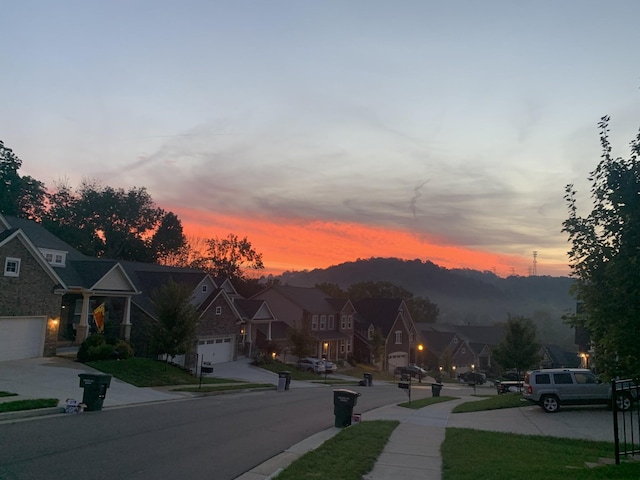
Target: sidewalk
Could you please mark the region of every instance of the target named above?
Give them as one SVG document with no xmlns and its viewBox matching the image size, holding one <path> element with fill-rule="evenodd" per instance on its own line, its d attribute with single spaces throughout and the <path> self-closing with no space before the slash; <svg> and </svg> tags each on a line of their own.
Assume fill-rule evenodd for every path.
<svg viewBox="0 0 640 480">
<path fill-rule="evenodd" d="M 478 400 L 478 397 L 461 397 L 460 399 L 435 404 L 423 409 L 414 410 L 394 405 L 377 408 L 362 415 L 362 421 L 385 420 L 398 420 L 400 423 L 393 433 L 371 472 L 361 478 L 365 480 L 439 480 L 441 476 L 441 466 L 440 445 L 444 440 L 445 430 L 452 410 L 456 405 L 468 401 Z M 269 480 L 276 477 L 279 472 L 308 451 L 316 449 L 324 442 L 340 432 L 341 428 L 332 427 L 309 438 L 293 446 L 282 453 L 239 477 L 235 480 Z"/>
</svg>

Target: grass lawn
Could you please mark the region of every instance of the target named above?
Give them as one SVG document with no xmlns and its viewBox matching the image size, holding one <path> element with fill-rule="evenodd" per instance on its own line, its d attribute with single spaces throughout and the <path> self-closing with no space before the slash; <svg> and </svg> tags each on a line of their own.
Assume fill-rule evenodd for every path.
<svg viewBox="0 0 640 480">
<path fill-rule="evenodd" d="M 38 409 L 43 408 L 56 407 L 58 404 L 58 399 L 53 399 L 29 399 L 12 401 L 10 402 L 0 403 L 0 413 L 20 411 Z"/>
<path fill-rule="evenodd" d="M 431 397 L 425 398 L 418 400 L 414 400 L 410 402 L 406 402 L 398 404 L 398 406 L 414 409 L 418 409 L 434 404 L 448 401 L 453 400 L 459 397 L 442 396 L 440 397 Z"/>
<path fill-rule="evenodd" d="M 517 393 L 508 393 L 500 395 L 492 395 L 487 397 L 482 400 L 467 402 L 454 407 L 451 413 L 460 413 L 481 411 L 498 409 L 520 407 L 529 405 L 529 403 L 523 400 L 522 394 Z"/>
<path fill-rule="evenodd" d="M 294 462 L 277 476 L 277 480 L 329 479 L 334 480 L 361 480 L 362 476 L 371 470 L 393 431 L 399 423 L 398 421 L 371 421 L 356 424 L 346 428 L 335 436 L 325 442 L 317 449 L 307 453 Z"/>
<path fill-rule="evenodd" d="M 140 387 L 147 387 L 173 385 L 192 385 L 200 383 L 200 378 L 195 376 L 184 370 L 157 360 L 133 357 L 125 360 L 107 360 L 87 362 L 87 365 L 100 371 L 109 374 L 118 379 L 127 383 Z M 234 380 L 206 377 L 202 377 L 202 384 L 231 383 L 238 382 Z"/>
<path fill-rule="evenodd" d="M 525 479 L 564 480 L 578 479 L 583 480 L 616 479 L 627 480 L 640 478 L 640 463 L 599 466 L 595 468 L 586 467 L 585 462 L 597 463 L 600 458 L 614 459 L 614 443 L 556 438 L 544 436 L 530 436 L 465 429 L 447 428 L 444 442 L 441 448 L 443 460 L 443 480 L 511 480 L 515 478 Z"/>
<path fill-rule="evenodd" d="M 275 360 L 270 360 L 258 366 L 260 368 L 276 373 L 284 371 L 290 372 L 292 380 L 315 380 L 324 379 L 324 375 L 320 375 L 313 373 L 303 371 L 299 370 L 293 365 L 288 364 Z M 328 380 L 330 377 L 328 375 Z"/>
</svg>

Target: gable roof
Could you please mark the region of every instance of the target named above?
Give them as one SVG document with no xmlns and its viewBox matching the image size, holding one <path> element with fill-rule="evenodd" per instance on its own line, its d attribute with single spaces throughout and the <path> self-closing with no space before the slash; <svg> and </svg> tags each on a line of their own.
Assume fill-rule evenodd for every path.
<svg viewBox="0 0 640 480">
<path fill-rule="evenodd" d="M 298 287 L 277 285 L 268 288 L 278 293 L 299 307 L 311 313 L 317 314 L 322 313 L 333 313 L 341 310 L 341 307 L 337 309 L 332 300 L 320 289 L 308 287 Z M 259 297 L 264 291 L 256 295 Z M 347 303 L 343 302 L 342 306 Z"/>
<path fill-rule="evenodd" d="M 376 327 L 380 329 L 385 337 L 387 336 L 398 316 L 404 306 L 404 299 L 374 298 L 366 298 L 355 303 L 354 307 L 358 314 L 358 321 L 372 324 Z"/>
</svg>

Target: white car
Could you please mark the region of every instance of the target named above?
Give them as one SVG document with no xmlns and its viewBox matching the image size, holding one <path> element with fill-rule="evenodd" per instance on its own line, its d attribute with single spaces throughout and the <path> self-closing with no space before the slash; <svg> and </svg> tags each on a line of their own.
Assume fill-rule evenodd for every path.
<svg viewBox="0 0 640 480">
<path fill-rule="evenodd" d="M 325 365 L 324 361 L 318 358 L 312 357 L 305 357 L 298 360 L 297 365 L 298 369 L 312 373 L 316 373 L 318 374 L 325 373 Z"/>
</svg>

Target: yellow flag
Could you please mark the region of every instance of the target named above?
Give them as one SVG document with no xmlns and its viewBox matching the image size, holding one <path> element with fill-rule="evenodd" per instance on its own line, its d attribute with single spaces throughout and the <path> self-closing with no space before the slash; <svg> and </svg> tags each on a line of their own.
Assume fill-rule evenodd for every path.
<svg viewBox="0 0 640 480">
<path fill-rule="evenodd" d="M 104 324 L 105 306 L 104 301 L 103 303 L 99 305 L 95 310 L 94 308 L 93 314 L 96 325 L 99 332 L 103 332 L 104 328 Z"/>
</svg>

